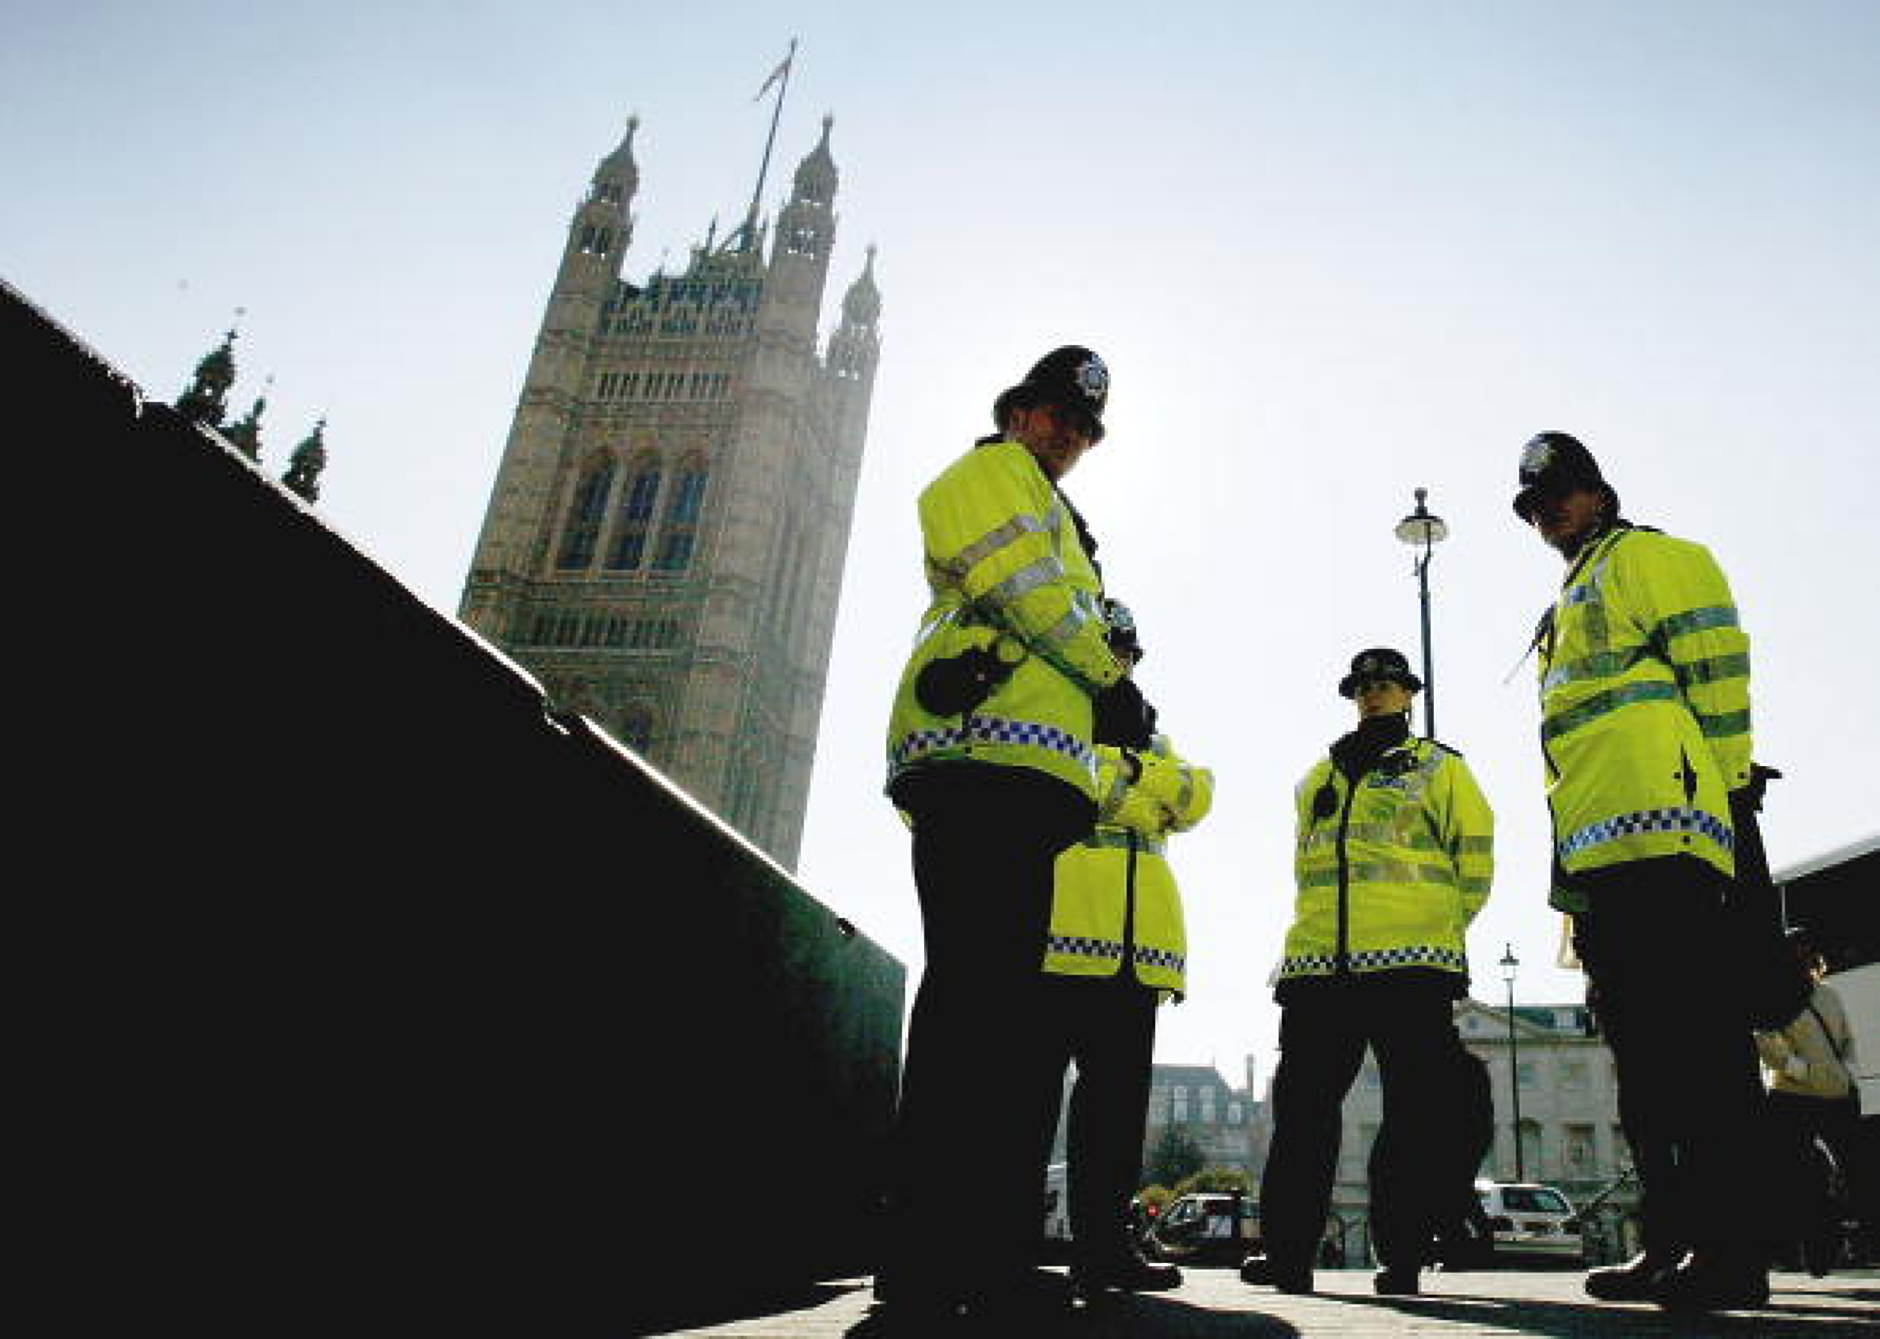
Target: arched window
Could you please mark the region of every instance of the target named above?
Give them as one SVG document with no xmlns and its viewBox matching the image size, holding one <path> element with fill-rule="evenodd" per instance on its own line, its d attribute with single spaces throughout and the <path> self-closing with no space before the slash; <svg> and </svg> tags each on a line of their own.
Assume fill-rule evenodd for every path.
<svg viewBox="0 0 1880 1339">
<path fill-rule="evenodd" d="M 556 565 L 561 570 L 585 570 L 592 562 L 615 473 L 612 461 L 597 461 L 588 466 L 576 484 Z"/>
<path fill-rule="evenodd" d="M 682 465 L 668 507 L 655 568 L 662 571 L 683 571 L 688 567 L 694 550 L 697 526 L 707 483 L 707 473 L 703 461 L 693 460 Z"/>
<path fill-rule="evenodd" d="M 647 457 L 636 463 L 622 495 L 606 567 L 614 571 L 637 571 L 645 561 L 647 541 L 661 484 L 661 470 L 657 458 Z"/>
</svg>

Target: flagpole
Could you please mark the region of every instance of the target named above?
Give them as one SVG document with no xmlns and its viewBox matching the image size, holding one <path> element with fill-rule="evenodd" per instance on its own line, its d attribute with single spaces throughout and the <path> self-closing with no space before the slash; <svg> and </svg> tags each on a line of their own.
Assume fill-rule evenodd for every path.
<svg viewBox="0 0 1880 1339">
<path fill-rule="evenodd" d="M 747 221 L 747 246 L 755 243 L 755 229 L 759 212 L 762 192 L 784 101 L 792 71 L 797 39 L 793 37 L 785 60 L 782 65 L 782 79 L 764 151 L 758 179 Z"/>
</svg>

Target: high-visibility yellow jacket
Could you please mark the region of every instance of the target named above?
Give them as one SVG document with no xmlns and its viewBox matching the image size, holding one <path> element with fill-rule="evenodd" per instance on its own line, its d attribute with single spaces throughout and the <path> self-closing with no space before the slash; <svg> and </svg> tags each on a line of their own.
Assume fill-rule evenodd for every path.
<svg viewBox="0 0 1880 1339">
<path fill-rule="evenodd" d="M 968 451 L 922 492 L 918 507 L 932 598 L 894 699 L 887 741 L 889 790 L 908 770 L 957 759 L 1034 768 L 1063 780 L 1095 800 L 1097 767 L 1092 744 L 1092 694 L 1121 678 L 1125 668 L 1108 649 L 1099 580 L 1066 505 L 1026 447 L 1016 441 L 996 441 Z M 936 659 L 954 656 L 971 647 L 992 647 L 1016 668 L 982 705 L 961 716 L 939 717 L 922 708 L 913 689 L 921 670 Z"/>
<path fill-rule="evenodd" d="M 1099 806 L 1097 826 L 1087 838 L 1058 855 L 1050 933 L 1043 966 L 1046 973 L 1084 977 L 1113 977 L 1128 963 L 1137 981 L 1179 999 L 1185 994 L 1186 937 L 1180 893 L 1165 856 L 1166 838 L 1200 823 L 1212 806 L 1213 773 L 1181 760 L 1165 735 L 1157 734 L 1148 751 L 1134 754 L 1141 772 L 1132 784 L 1123 750 L 1098 745 Z"/>
<path fill-rule="evenodd" d="M 1687 855 L 1707 861 L 1727 875 L 1735 870 L 1728 793 L 1750 782 L 1749 649 L 1726 580 L 1708 550 L 1697 544 L 1628 525 L 1604 535 L 1575 560 L 1539 638 L 1540 728 L 1557 861 L 1570 874 L 1653 857 Z M 1565 911 L 1584 910 L 1570 890 L 1557 887 L 1552 900 Z"/>
<path fill-rule="evenodd" d="M 1460 755 L 1435 741 L 1412 737 L 1387 750 L 1353 787 L 1327 756 L 1310 770 L 1297 788 L 1296 904 L 1277 977 L 1282 979 L 1418 967 L 1467 975 L 1465 931 L 1488 897 L 1493 873 L 1493 813 Z M 1314 799 L 1328 784 L 1336 802 L 1328 814 Z"/>
</svg>

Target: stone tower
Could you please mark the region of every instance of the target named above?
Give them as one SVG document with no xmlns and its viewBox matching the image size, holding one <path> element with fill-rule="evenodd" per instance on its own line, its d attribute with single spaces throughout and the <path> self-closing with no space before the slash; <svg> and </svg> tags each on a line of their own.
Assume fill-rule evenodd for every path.
<svg viewBox="0 0 1880 1339">
<path fill-rule="evenodd" d="M 826 348 L 819 348 L 819 320 L 835 231 L 837 175 L 825 117 L 820 140 L 800 165 L 773 231 L 752 211 L 722 242 L 713 227 L 680 273 L 622 278 L 639 178 L 632 152 L 637 120 L 598 168 L 573 217 L 460 604 L 463 620 L 537 675 L 558 707 L 592 717 L 788 868 L 797 860 L 879 345 L 874 253 L 848 291 Z"/>
</svg>

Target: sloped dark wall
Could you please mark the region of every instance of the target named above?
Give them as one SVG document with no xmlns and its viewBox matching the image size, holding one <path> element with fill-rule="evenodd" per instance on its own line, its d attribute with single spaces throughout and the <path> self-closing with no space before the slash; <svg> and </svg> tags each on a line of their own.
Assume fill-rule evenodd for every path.
<svg viewBox="0 0 1880 1339">
<path fill-rule="evenodd" d="M 51 868 L 31 884 L 44 920 L 26 1025 L 53 1059 L 47 1169 L 65 1182 L 52 1232 L 69 1233 L 95 1302 L 107 1296 L 151 1322 L 266 1333 L 306 1321 L 344 1332 L 462 1333 L 466 1322 L 537 1334 L 626 1333 L 709 1277 L 786 1283 L 862 1270 L 900 1052 L 903 967 L 585 721 L 551 719 L 533 681 L 459 625 L 431 609 L 220 441 L 176 419 L 9 288 L 0 297 L 17 392 L 58 408 L 49 502 L 81 513 L 92 557 L 33 621 L 44 668 L 25 709 L 48 728 L 35 767 Z"/>
</svg>

